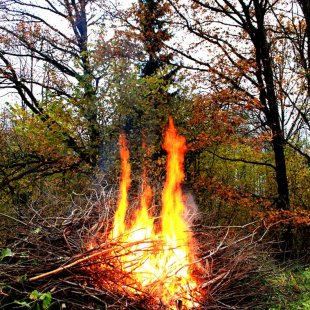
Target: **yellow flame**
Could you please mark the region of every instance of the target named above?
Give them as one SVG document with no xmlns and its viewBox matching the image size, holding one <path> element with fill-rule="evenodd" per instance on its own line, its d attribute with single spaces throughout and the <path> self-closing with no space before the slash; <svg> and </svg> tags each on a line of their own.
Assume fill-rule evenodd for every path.
<svg viewBox="0 0 310 310">
<path fill-rule="evenodd" d="M 121 170 L 120 193 L 118 203 L 118 207 L 115 214 L 114 219 L 114 224 L 112 234 L 112 238 L 117 237 L 121 235 L 125 232 L 125 221 L 126 211 L 128 207 L 128 190 L 130 186 L 131 181 L 130 180 L 130 172 L 129 155 L 129 151 L 127 147 L 125 133 L 121 133 L 119 141 L 120 148 L 121 164 Z"/>
<path fill-rule="evenodd" d="M 178 134 L 170 117 L 164 141 L 163 147 L 167 154 L 167 174 L 162 197 L 162 209 L 160 217 L 160 223 L 154 224 L 155 220 L 148 210 L 151 205 L 152 197 L 152 191 L 146 182 L 146 172 L 143 173 L 143 181 L 139 207 L 127 225 L 125 218 L 128 207 L 128 192 L 130 185 L 130 173 L 129 154 L 124 133 L 120 137 L 120 150 L 122 170 L 120 184 L 120 191 L 117 208 L 114 219 L 114 225 L 109 237 L 127 245 L 122 253 L 118 252 L 117 262 L 123 271 L 129 274 L 133 282 L 122 284 L 130 286 L 130 290 L 135 293 L 146 292 L 159 299 L 164 304 L 170 306 L 175 304 L 177 300 L 182 300 L 183 307 L 190 308 L 196 305 L 193 296 L 198 284 L 192 276 L 190 268 L 193 261 L 192 237 L 189 227 L 183 217 L 185 207 L 182 196 L 181 185 L 184 179 L 184 156 L 187 150 L 185 139 Z"/>
</svg>

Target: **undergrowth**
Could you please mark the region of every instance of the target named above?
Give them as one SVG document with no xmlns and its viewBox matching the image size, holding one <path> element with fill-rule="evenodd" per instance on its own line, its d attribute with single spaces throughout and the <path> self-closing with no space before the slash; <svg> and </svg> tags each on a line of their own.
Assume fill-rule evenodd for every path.
<svg viewBox="0 0 310 310">
<path fill-rule="evenodd" d="M 271 295 L 269 297 L 269 301 L 270 305 L 269 310 L 310 310 L 310 267 L 304 267 L 297 264 L 289 267 L 285 267 L 283 270 L 278 269 L 273 275 L 267 278 L 267 285 L 271 287 L 272 291 Z"/>
</svg>

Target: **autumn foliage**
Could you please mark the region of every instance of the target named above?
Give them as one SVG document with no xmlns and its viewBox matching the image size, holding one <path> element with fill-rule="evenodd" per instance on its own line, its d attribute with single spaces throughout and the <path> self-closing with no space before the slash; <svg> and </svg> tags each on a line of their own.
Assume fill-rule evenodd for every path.
<svg viewBox="0 0 310 310">
<path fill-rule="evenodd" d="M 216 305 L 238 299 L 227 292 L 250 270 L 238 269 L 243 258 L 255 264 L 252 259 L 258 253 L 234 229 L 246 231 L 247 237 L 259 231 L 270 244 L 276 259 L 298 258 L 304 261 L 309 260 L 310 186 L 309 154 L 310 114 L 310 8 L 307 0 L 277 1 L 226 0 L 222 1 L 138 0 L 123 6 L 112 1 L 88 0 L 31 1 L 5 0 L 0 3 L 0 247 L 9 248 L 12 240 L 17 254 L 23 256 L 16 240 L 24 240 L 23 247 L 29 246 L 32 265 L 40 249 L 35 246 L 43 231 L 41 246 L 46 248 L 56 240 L 61 240 L 62 247 L 50 267 L 59 267 L 56 262 L 68 250 L 77 262 L 88 251 L 84 245 L 94 231 L 106 233 L 112 225 L 112 215 L 120 216 L 120 220 L 139 205 L 151 205 L 152 213 L 159 216 L 162 203 L 162 188 L 169 174 L 166 170 L 168 146 L 163 134 L 171 115 L 179 132 L 186 140 L 182 186 L 177 185 L 200 215 L 191 222 L 193 230 L 202 243 L 198 259 L 207 264 L 206 256 L 214 258 L 214 272 L 205 273 L 203 279 L 210 304 Z M 110 192 L 111 200 L 97 192 L 90 198 L 85 194 L 93 185 L 97 176 L 103 177 L 99 186 Z M 108 300 L 125 308 L 118 291 Z M 119 238 L 126 228 L 114 224 L 115 235 Z M 148 302 L 132 298 L 131 305 L 144 307 Z M 47 227 L 54 227 L 55 239 L 50 240 Z M 60 223 L 60 218 L 69 218 L 73 221 L 69 226 Z M 123 209 L 115 213 L 114 206 L 123 203 Z M 117 149 L 120 142 L 124 151 L 120 157 Z M 6 250 L 0 260 L 6 260 L 10 252 Z M 210 233 L 215 226 L 220 226 L 218 233 Z M 76 268 L 85 275 L 85 265 Z M 83 278 L 84 284 L 94 283 L 88 278 Z M 230 262 L 236 251 L 237 263 Z M 45 272 L 36 268 L 33 275 Z M 109 250 L 115 245 L 108 240 Z M 22 271 L 28 267 L 21 262 Z M 118 193 L 118 183 L 123 194 Z M 114 276 L 109 273 L 109 282 Z"/>
</svg>

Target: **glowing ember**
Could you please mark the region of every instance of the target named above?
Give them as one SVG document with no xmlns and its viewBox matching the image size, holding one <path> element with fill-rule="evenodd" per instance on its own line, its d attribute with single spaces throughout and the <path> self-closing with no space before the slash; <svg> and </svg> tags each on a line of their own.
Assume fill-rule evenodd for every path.
<svg viewBox="0 0 310 310">
<path fill-rule="evenodd" d="M 159 223 L 155 224 L 155 219 L 148 211 L 152 198 L 152 192 L 146 181 L 146 172 L 143 173 L 143 181 L 139 207 L 131 217 L 130 223 L 125 223 L 125 218 L 128 207 L 128 192 L 130 185 L 130 176 L 129 153 L 124 135 L 120 135 L 120 150 L 122 165 L 122 169 L 118 207 L 115 214 L 113 227 L 108 238 L 126 246 L 123 250 L 117 252 L 115 264 L 119 265 L 122 271 L 129 275 L 130 283 L 124 283 L 119 285 L 128 285 L 127 289 L 133 293 L 138 294 L 142 292 L 148 293 L 157 298 L 165 305 L 174 307 L 180 299 L 184 307 L 190 308 L 196 305 L 194 297 L 198 284 L 192 276 L 190 268 L 194 258 L 193 254 L 194 250 L 190 247 L 193 243 L 191 232 L 183 216 L 185 209 L 181 187 L 184 177 L 183 166 L 186 149 L 185 139 L 178 134 L 171 119 L 169 119 L 169 125 L 165 135 L 163 147 L 167 153 L 167 175 L 162 197 L 162 209 Z"/>
</svg>

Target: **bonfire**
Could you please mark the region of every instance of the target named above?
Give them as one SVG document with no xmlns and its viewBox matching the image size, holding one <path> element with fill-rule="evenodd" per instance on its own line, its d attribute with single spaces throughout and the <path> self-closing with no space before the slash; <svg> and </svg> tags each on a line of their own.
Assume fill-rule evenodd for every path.
<svg viewBox="0 0 310 310">
<path fill-rule="evenodd" d="M 130 199 L 131 172 L 128 147 L 125 134 L 121 134 L 119 140 L 121 164 L 119 192 L 100 181 L 97 190 L 90 190 L 90 195 L 77 195 L 73 206 L 74 212 L 67 218 L 52 217 L 47 218 L 43 215 L 44 209 L 38 211 L 36 207 L 29 206 L 29 219 L 16 220 L 22 228 L 17 236 L 9 246 L 11 250 L 0 264 L 0 275 L 7 284 L 0 292 L 0 301 L 8 305 L 9 309 L 14 309 L 20 305 L 19 299 L 24 304 L 41 305 L 43 297 L 57 309 L 97 309 L 101 306 L 105 309 L 176 309 L 231 309 L 232 305 L 238 309 L 250 309 L 259 304 L 258 299 L 253 298 L 264 288 L 252 275 L 257 272 L 262 273 L 257 267 L 258 247 L 266 230 L 260 230 L 261 224 L 256 222 L 237 227 L 227 227 L 197 226 L 193 232 L 191 224 L 188 220 L 187 197 L 182 191 L 182 184 L 185 178 L 184 171 L 184 157 L 187 150 L 185 139 L 179 135 L 170 117 L 164 137 L 163 149 L 167 152 L 166 169 L 166 177 L 161 194 L 160 210 L 153 205 L 155 194 L 148 183 L 146 166 L 143 170 L 141 186 L 137 200 Z"/>
<path fill-rule="evenodd" d="M 127 295 L 142 294 L 146 293 L 157 299 L 159 303 L 169 307 L 176 305 L 186 308 L 196 307 L 199 296 L 199 284 L 193 274 L 195 267 L 195 245 L 189 225 L 183 216 L 186 212 L 185 199 L 181 186 L 184 179 L 184 156 L 187 149 L 185 139 L 178 134 L 171 118 L 169 118 L 169 124 L 165 134 L 163 148 L 167 152 L 166 179 L 162 194 L 162 204 L 159 219 L 149 211 L 153 209 L 151 204 L 152 198 L 152 191 L 146 180 L 146 173 L 143 173 L 142 192 L 138 209 L 132 214 L 128 214 L 129 205 L 128 198 L 128 192 L 130 188 L 130 174 L 129 153 L 125 135 L 121 134 L 119 143 L 120 147 L 121 166 L 120 193 L 117 208 L 114 217 L 113 227 L 108 235 L 96 236 L 88 246 L 89 250 L 98 248 L 109 240 L 121 247 L 105 254 L 115 259 L 109 259 L 109 266 L 102 264 L 95 264 L 89 267 L 92 272 L 96 271 L 96 281 L 100 280 L 100 274 L 104 275 L 107 268 L 113 267 L 118 273 L 125 274 L 122 278 L 123 283 L 117 283 L 113 289 L 117 291 L 125 291 Z"/>
</svg>

